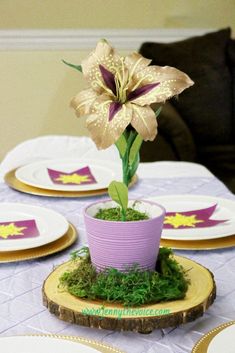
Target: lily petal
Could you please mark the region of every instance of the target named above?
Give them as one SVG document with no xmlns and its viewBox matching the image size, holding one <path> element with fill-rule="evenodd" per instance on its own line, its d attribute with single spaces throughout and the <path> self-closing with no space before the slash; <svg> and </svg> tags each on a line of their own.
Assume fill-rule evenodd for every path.
<svg viewBox="0 0 235 353">
<path fill-rule="evenodd" d="M 90 84 L 91 88 L 100 94 L 105 93 L 112 93 L 112 91 L 106 84 L 103 79 L 102 73 L 100 69 L 101 64 L 105 69 L 109 71 L 113 74 L 115 74 L 117 68 L 121 67 L 121 58 L 115 51 L 106 41 L 103 40 L 98 42 L 95 50 L 91 52 L 87 59 L 83 60 L 81 65 L 83 74 L 85 78 Z"/>
<path fill-rule="evenodd" d="M 131 104 L 131 106 L 133 113 L 131 124 L 135 129 L 141 136 L 146 142 L 148 140 L 153 141 L 157 134 L 157 120 L 154 112 L 149 106 L 145 107 L 143 107 L 133 104 Z"/>
<path fill-rule="evenodd" d="M 136 52 L 133 52 L 133 53 L 125 57 L 125 62 L 124 60 L 125 65 L 127 68 L 131 77 L 146 68 L 151 62 L 151 60 L 145 58 L 140 54 Z"/>
<path fill-rule="evenodd" d="M 74 97 L 73 97 L 71 101 L 70 106 L 75 109 L 76 114 L 78 117 L 86 115 L 90 113 L 90 109 L 94 101 L 97 97 L 97 93 L 91 89 L 87 89 L 80 92 Z"/>
<path fill-rule="evenodd" d="M 114 116 L 110 120 L 110 110 L 112 110 L 113 102 L 108 95 L 101 95 L 95 101 L 91 110 L 91 115 L 87 118 L 86 123 L 87 127 L 90 132 L 92 140 L 95 142 L 98 149 L 105 149 L 107 148 L 116 142 L 125 129 L 130 123 L 132 118 L 132 111 L 131 107 L 125 104 L 121 105 L 115 112 Z"/>
<path fill-rule="evenodd" d="M 174 96 L 180 94 L 184 90 L 195 83 L 190 79 L 188 75 L 177 69 L 172 67 L 167 66 L 163 67 L 157 66 L 149 66 L 144 69 L 136 74 L 134 78 L 135 84 L 132 90 L 136 90 L 143 86 L 151 84 L 158 83 L 153 89 L 131 101 L 141 106 L 149 105 L 153 103 L 163 103 L 168 99 Z"/>
</svg>

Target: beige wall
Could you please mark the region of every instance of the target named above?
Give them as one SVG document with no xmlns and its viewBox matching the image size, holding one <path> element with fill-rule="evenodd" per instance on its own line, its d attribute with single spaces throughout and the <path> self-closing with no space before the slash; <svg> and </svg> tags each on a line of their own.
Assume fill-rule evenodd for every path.
<svg viewBox="0 0 235 353">
<path fill-rule="evenodd" d="M 0 151 L 0 158 L 11 148 L 16 144 L 26 139 L 45 134 L 67 134 L 80 135 L 88 133 L 84 127 L 84 120 L 76 118 L 72 110 L 69 106 L 70 98 L 85 86 L 83 80 L 82 75 L 61 63 L 61 57 L 75 63 L 80 63 L 81 59 L 88 53 L 78 52 L 59 52 L 55 51 L 51 52 L 38 51 L 30 52 L 0 52 L 0 74 L 1 78 L 0 93 L 0 120 L 1 124 L 0 133 L 1 146 Z"/>
<path fill-rule="evenodd" d="M 51 28 L 49 29 L 62 28 L 137 28 L 192 27 L 215 28 L 230 25 L 235 29 L 235 0 L 0 0 L 0 28 Z"/>
<path fill-rule="evenodd" d="M 0 160 L 8 150 L 18 143 L 26 139 L 45 134 L 66 134 L 81 135 L 87 133 L 84 124 L 84 120 L 78 120 L 69 106 L 70 98 L 85 86 L 82 75 L 65 66 L 61 62 L 62 57 L 70 62 L 79 63 L 88 53 L 83 51 L 8 51 L 0 51 L 0 75 L 1 79 L 0 92 L 0 139 L 1 143 L 0 154 Z M 212 0 L 163 0 L 83 0 L 0 0 L 0 29 L 31 28 L 134 28 L 181 28 L 186 27 L 217 28 L 229 25 L 235 25 L 235 0 L 224 0 L 220 1 Z"/>
</svg>

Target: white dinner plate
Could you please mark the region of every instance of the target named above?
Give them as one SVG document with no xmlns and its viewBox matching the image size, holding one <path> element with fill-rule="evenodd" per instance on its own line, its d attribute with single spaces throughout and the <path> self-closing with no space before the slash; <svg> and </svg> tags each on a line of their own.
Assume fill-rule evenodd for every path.
<svg viewBox="0 0 235 353">
<path fill-rule="evenodd" d="M 208 347 L 207 352 L 208 353 L 219 353 L 223 352 L 228 353 L 234 353 L 235 351 L 235 325 L 230 325 L 232 326 L 227 327 L 220 332 L 213 338 Z"/>
<path fill-rule="evenodd" d="M 43 353 L 94 353 L 100 353 L 100 351 L 78 342 L 75 342 L 59 338 L 48 337 L 26 336 L 13 336 L 9 337 L 0 337 L 1 352 L 4 353 Z"/>
<path fill-rule="evenodd" d="M 200 210 L 217 204 L 216 210 L 210 219 L 219 220 L 228 220 L 228 221 L 209 227 L 201 228 L 199 227 L 183 229 L 163 229 L 162 234 L 162 239 L 183 240 L 202 240 L 218 238 L 229 236 L 235 234 L 235 201 L 231 200 L 208 196 L 200 195 L 171 195 L 169 196 L 162 196 L 149 198 L 149 199 L 163 206 L 166 210 L 166 212 L 180 212 Z"/>
<path fill-rule="evenodd" d="M 69 225 L 65 217 L 52 210 L 27 204 L 15 203 L 0 203 L 0 252 L 5 251 L 15 251 L 33 248 L 47 244 L 56 240 L 63 236 L 67 232 Z M 30 228 L 29 222 L 25 221 L 34 221 L 35 227 Z M 13 232 L 10 233 L 10 228 L 5 228 L 10 224 L 14 227 Z M 12 234 L 21 234 L 16 236 Z"/>
<path fill-rule="evenodd" d="M 108 188 L 109 183 L 113 180 L 122 180 L 122 169 L 119 164 L 108 161 L 99 161 L 83 159 L 75 160 L 65 159 L 57 160 L 46 160 L 29 164 L 18 168 L 15 175 L 17 179 L 24 183 L 35 187 L 52 190 L 69 191 L 87 191 Z M 48 169 L 52 169 L 58 171 L 66 173 L 71 173 L 88 166 L 92 174 L 97 182 L 91 184 L 73 185 L 68 185 L 57 184 L 52 181 L 48 173 Z"/>
</svg>

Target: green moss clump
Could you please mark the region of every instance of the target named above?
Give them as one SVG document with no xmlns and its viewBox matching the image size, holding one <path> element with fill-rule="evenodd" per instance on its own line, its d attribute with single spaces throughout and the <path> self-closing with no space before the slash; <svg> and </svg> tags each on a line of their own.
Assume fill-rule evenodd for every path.
<svg viewBox="0 0 235 353">
<path fill-rule="evenodd" d="M 95 214 L 95 218 L 110 221 L 121 221 L 122 219 L 121 209 L 120 207 L 116 207 L 114 208 L 104 209 L 100 209 L 96 215 Z M 126 221 L 136 221 L 145 220 L 149 219 L 149 218 L 146 213 L 143 213 L 139 211 L 135 210 L 131 208 L 127 208 L 126 215 Z"/>
<path fill-rule="evenodd" d="M 73 253 L 73 258 L 78 261 L 76 269 L 69 272 L 64 273 L 60 279 L 60 286 L 65 289 L 71 294 L 77 297 L 86 298 L 93 300 L 98 299 L 110 302 L 117 302 L 127 306 L 137 306 L 147 304 L 180 299 L 184 298 L 188 288 L 189 282 L 183 269 L 172 256 L 172 250 L 167 248 L 161 248 L 159 254 L 156 267 L 156 271 L 143 271 L 136 265 L 128 268 L 126 272 L 121 272 L 114 268 L 110 268 L 102 272 L 97 273 L 91 263 L 88 251 L 85 256 L 81 258 L 79 254 Z"/>
</svg>

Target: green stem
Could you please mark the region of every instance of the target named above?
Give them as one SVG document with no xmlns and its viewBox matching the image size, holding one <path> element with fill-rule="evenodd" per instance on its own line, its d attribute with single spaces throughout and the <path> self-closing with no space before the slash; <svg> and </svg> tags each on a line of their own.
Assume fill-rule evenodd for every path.
<svg viewBox="0 0 235 353">
<path fill-rule="evenodd" d="M 125 159 L 122 159 L 122 166 L 123 178 L 123 182 L 127 187 L 129 184 L 129 177 L 128 164 Z"/>
<path fill-rule="evenodd" d="M 122 161 L 122 165 L 123 183 L 128 187 L 137 169 L 139 162 L 139 149 L 141 145 L 142 142 L 137 140 L 138 135 L 136 131 L 129 131 L 125 130 L 123 134 L 116 143 L 116 146 L 119 152 L 120 157 Z M 137 141 L 136 151 L 136 155 L 135 156 L 131 155 L 131 151 L 133 146 Z"/>
<path fill-rule="evenodd" d="M 137 133 L 133 131 L 131 131 L 128 136 L 126 132 L 127 143 L 125 155 L 122 158 L 123 179 L 123 183 L 128 187 L 129 183 L 130 184 L 132 176 L 131 171 L 131 167 L 129 163 L 129 157 L 131 148 L 134 141 L 137 135 Z"/>
<path fill-rule="evenodd" d="M 121 209 L 121 219 L 122 221 L 126 221 L 126 212 L 122 207 Z"/>
</svg>

